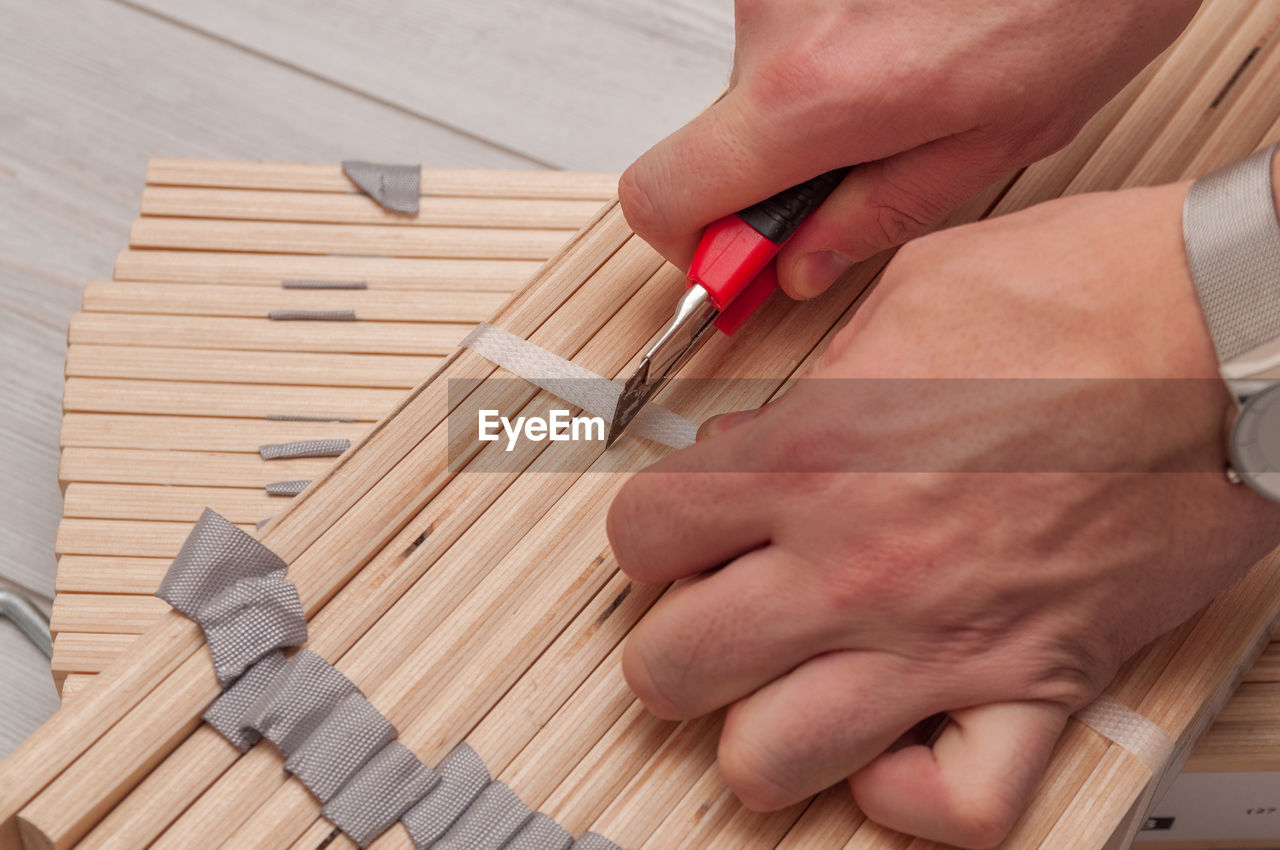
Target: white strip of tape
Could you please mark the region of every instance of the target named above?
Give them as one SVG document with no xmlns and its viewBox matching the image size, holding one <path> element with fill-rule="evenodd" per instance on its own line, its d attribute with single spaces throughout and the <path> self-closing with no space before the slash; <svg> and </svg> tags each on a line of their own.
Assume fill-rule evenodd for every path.
<svg viewBox="0 0 1280 850">
<path fill-rule="evenodd" d="M 1088 705 L 1074 714 L 1075 718 L 1136 756 L 1150 768 L 1153 775 L 1159 775 L 1172 755 L 1176 744 L 1160 726 L 1104 693 Z"/>
<path fill-rule="evenodd" d="M 591 414 L 611 422 L 622 388 L 615 383 L 551 352 L 488 323 L 480 323 L 460 344 L 522 378 Z M 677 449 L 692 445 L 696 438 L 698 425 L 666 408 L 650 403 L 645 406 L 628 427 L 627 433 L 640 436 Z"/>
</svg>

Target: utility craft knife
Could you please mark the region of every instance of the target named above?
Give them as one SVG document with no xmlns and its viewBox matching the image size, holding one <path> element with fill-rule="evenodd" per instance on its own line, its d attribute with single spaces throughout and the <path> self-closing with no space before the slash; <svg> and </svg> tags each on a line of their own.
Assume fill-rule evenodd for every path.
<svg viewBox="0 0 1280 850">
<path fill-rule="evenodd" d="M 673 319 L 627 381 L 616 406 L 606 444 L 610 447 L 669 376 L 687 362 L 713 334 L 713 327 L 731 336 L 778 287 L 774 258 L 804 220 L 829 196 L 851 169 L 841 167 L 783 191 L 755 205 L 710 224 L 703 233 L 690 266 L 684 295 L 679 301 Z"/>
</svg>

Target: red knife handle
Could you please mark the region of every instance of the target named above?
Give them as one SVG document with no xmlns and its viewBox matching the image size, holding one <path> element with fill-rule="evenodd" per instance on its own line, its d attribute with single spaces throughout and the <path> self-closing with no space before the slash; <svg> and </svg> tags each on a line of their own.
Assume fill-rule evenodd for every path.
<svg viewBox="0 0 1280 850">
<path fill-rule="evenodd" d="M 842 168 L 818 176 L 737 213 L 714 222 L 705 229 L 691 263 L 688 278 L 689 285 L 698 284 L 707 290 L 715 307 L 723 313 L 766 268 L 804 220 L 826 199 L 850 169 Z M 763 296 L 753 288 L 754 310 L 777 285 L 776 274 L 772 274 L 772 285 L 762 284 Z M 745 315 L 731 325 L 736 329 L 745 319 Z"/>
</svg>

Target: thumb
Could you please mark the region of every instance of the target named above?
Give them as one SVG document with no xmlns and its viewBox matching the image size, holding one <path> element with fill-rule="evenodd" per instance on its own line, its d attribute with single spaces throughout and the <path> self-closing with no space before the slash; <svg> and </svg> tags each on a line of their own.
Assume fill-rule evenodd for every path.
<svg viewBox="0 0 1280 850">
<path fill-rule="evenodd" d="M 765 114 L 737 87 L 688 123 L 644 154 L 623 173 L 618 189 L 622 210 L 630 227 L 671 262 L 686 269 L 703 229 L 709 223 L 747 207 L 782 190 L 844 164 L 811 149 L 815 146 L 794 128 L 776 128 L 780 117 Z M 786 138 L 788 144 L 779 144 L 773 136 Z"/>
<path fill-rule="evenodd" d="M 1052 751 L 1067 721 L 1066 708 L 1044 702 L 1020 702 L 988 705 L 950 712 L 950 721 L 932 747 L 915 745 L 882 754 L 849 779 L 856 801 L 869 818 L 892 829 L 931 840 L 972 848 L 991 848 L 1003 840 L 1021 814 L 1043 774 Z"/>
<path fill-rule="evenodd" d="M 824 291 L 855 263 L 919 235 L 1004 173 L 1003 161 L 997 162 L 990 145 L 973 131 L 940 139 L 855 168 L 819 209 L 809 217 L 779 255 L 778 266 L 781 288 L 794 299 L 812 298 Z"/>
</svg>

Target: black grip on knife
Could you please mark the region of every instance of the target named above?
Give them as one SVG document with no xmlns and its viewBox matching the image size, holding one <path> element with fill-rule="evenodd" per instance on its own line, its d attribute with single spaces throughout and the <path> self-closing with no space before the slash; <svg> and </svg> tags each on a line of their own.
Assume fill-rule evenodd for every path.
<svg viewBox="0 0 1280 850">
<path fill-rule="evenodd" d="M 850 171 L 852 167 L 845 167 L 822 174 L 803 183 L 792 187 L 737 213 L 738 217 L 771 242 L 780 245 L 788 239 L 800 225 L 831 193 Z"/>
</svg>

